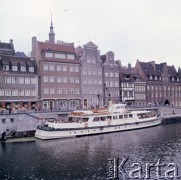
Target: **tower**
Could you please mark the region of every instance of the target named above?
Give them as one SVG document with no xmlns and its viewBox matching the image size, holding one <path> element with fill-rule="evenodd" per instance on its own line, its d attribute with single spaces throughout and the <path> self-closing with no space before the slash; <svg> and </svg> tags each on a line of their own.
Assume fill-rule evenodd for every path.
<svg viewBox="0 0 181 180">
<path fill-rule="evenodd" d="M 52 18 L 52 14 L 51 17 L 51 23 L 49 35 L 49 42 L 51 43 L 55 43 L 55 33 L 53 31 L 53 27 Z"/>
</svg>

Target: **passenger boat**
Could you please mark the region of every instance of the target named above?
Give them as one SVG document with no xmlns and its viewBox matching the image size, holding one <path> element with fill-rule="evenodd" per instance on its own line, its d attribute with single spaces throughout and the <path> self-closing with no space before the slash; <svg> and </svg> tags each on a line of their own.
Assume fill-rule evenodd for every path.
<svg viewBox="0 0 181 180">
<path fill-rule="evenodd" d="M 107 108 L 103 108 L 86 111 L 82 110 L 83 111 L 75 111 L 71 113 L 66 121 L 59 120 L 48 122 L 38 126 L 36 131 L 35 136 L 40 139 L 47 139 L 64 138 L 80 136 L 91 135 L 97 134 L 114 132 L 128 130 L 143 128 L 159 125 L 161 122 L 161 116 L 152 111 L 143 110 L 141 111 L 128 111 L 125 104 L 112 104 Z"/>
</svg>

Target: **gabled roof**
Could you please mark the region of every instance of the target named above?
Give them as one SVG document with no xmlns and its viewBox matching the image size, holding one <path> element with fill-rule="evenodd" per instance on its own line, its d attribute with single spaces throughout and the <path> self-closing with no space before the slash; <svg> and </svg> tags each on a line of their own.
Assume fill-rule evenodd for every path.
<svg viewBox="0 0 181 180">
<path fill-rule="evenodd" d="M 14 47 L 12 43 L 13 42 L 7 43 L 0 42 L 0 54 L 8 54 L 12 55 L 15 54 Z"/>
<path fill-rule="evenodd" d="M 69 44 L 65 44 L 61 43 L 63 44 L 56 43 L 42 42 L 38 41 L 38 47 L 40 51 L 45 50 L 49 50 L 63 52 L 71 53 L 75 53 L 74 45 L 73 43 Z"/>
<path fill-rule="evenodd" d="M 99 47 L 96 45 L 91 41 L 88 42 L 88 43 L 84 45 L 85 49 L 87 47 L 88 48 L 92 48 L 97 49 Z"/>
<path fill-rule="evenodd" d="M 174 66 L 169 66 L 165 63 L 155 64 L 154 62 L 152 65 L 152 62 L 139 62 L 142 69 L 147 76 L 156 76 L 160 77 L 164 71 L 164 69 L 165 67 L 168 71 L 168 76 L 173 77 L 178 77 L 178 74 Z"/>
<path fill-rule="evenodd" d="M 19 52 L 19 51 L 15 53 L 15 56 L 22 57 L 27 57 L 25 53 L 23 52 Z"/>
<path fill-rule="evenodd" d="M 7 65 L 11 65 L 9 64 L 13 65 L 17 65 L 20 64 L 22 66 L 28 66 L 32 67 L 36 66 L 36 62 L 31 60 L 30 58 L 26 57 L 20 57 L 14 56 L 2 55 L 0 61 L 3 63 L 1 64 Z"/>
</svg>

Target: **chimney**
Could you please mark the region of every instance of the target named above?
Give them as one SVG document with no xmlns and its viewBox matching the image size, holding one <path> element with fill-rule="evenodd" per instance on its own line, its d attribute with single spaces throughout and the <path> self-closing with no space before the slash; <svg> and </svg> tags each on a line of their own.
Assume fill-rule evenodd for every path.
<svg viewBox="0 0 181 180">
<path fill-rule="evenodd" d="M 155 61 L 150 61 L 151 64 L 154 70 L 155 73 Z"/>
</svg>

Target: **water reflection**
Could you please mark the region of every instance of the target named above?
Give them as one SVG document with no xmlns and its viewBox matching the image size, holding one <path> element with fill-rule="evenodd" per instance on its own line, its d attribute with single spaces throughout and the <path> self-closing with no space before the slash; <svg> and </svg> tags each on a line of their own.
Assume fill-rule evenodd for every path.
<svg viewBox="0 0 181 180">
<path fill-rule="evenodd" d="M 121 132 L 101 135 L 67 139 L 51 140 L 47 141 L 37 140 L 36 142 L 26 143 L 6 144 L 6 147 L 0 148 L 0 154 L 1 158 L 0 167 L 0 179 L 4 179 L 8 176 L 12 179 L 107 179 L 107 162 L 108 158 L 118 158 L 129 157 L 128 166 L 133 162 L 139 162 L 143 164 L 150 162 L 155 162 L 160 158 L 165 162 L 175 162 L 181 166 L 181 124 L 173 124 L 171 125 L 164 125 L 151 128 L 138 130 Z"/>
</svg>

